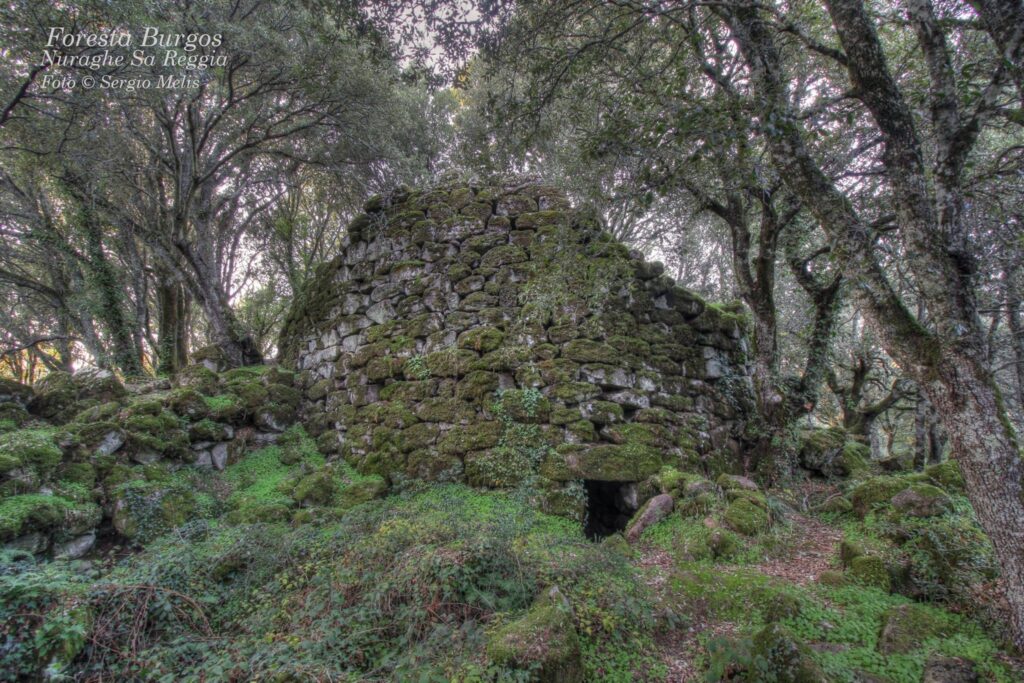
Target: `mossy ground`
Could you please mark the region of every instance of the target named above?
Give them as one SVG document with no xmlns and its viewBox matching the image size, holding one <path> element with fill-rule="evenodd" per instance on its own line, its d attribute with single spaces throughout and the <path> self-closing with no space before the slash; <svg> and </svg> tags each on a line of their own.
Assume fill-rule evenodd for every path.
<svg viewBox="0 0 1024 683">
<path fill-rule="evenodd" d="M 558 659 L 589 681 L 715 680 L 757 666 L 757 650 L 770 634 L 798 641 L 802 671 L 821 672 L 829 681 L 852 682 L 870 676 L 893 683 L 918 683 L 928 656 L 937 653 L 971 658 L 985 681 L 1010 683 L 1021 676 L 997 645 L 998 632 L 951 587 L 987 581 L 989 550 L 976 535 L 970 506 L 958 491 L 948 490 L 952 507 L 939 518 L 907 518 L 874 490 L 862 512 L 795 513 L 796 492 L 719 487 L 700 476 L 663 467 L 651 486 L 676 498 L 676 510 L 629 546 L 620 536 L 600 545 L 585 539 L 578 521 L 541 513 L 529 483 L 511 491 L 483 491 L 456 484 L 402 484 L 386 494 L 383 478 L 358 473 L 341 461 L 328 462 L 302 427 L 292 427 L 273 444 L 244 455 L 221 473 L 156 465 L 138 468 L 107 488 L 144 506 L 134 521 L 141 552 L 95 576 L 71 562 L 35 563 L 29 555 L 7 552 L 0 560 L 0 616 L 9 647 L 0 657 L 1 668 L 29 677 L 47 667 L 70 675 L 147 680 L 417 680 L 458 681 L 527 680 L 541 672 L 541 664 L 506 654 L 499 645 L 531 641 L 517 631 L 532 622 L 563 630 L 558 641 L 580 653 Z M 32 496 L 9 496 L 2 504 L 45 517 L 36 524 L 66 524 L 72 509 L 89 504 L 88 473 L 62 469 L 62 489 L 37 510 Z M 883 626 L 905 605 L 914 605 L 913 615 L 942 625 L 897 652 L 884 652 L 878 645 Z M 884 480 L 886 491 L 943 480 L 955 490 L 956 476 L 946 468 L 931 475 L 899 475 Z M 545 408 L 529 394 L 508 394 L 496 414 L 515 413 L 523 420 Z M 554 586 L 565 598 L 568 618 L 538 618 L 536 599 Z M 748 536 L 731 526 L 729 512 L 738 502 L 765 515 Z M 827 535 L 822 562 L 806 567 L 808 535 Z M 910 560 L 910 575 L 888 574 Z M 513 444 L 502 421 L 496 436 Z M 111 478 L 113 471 L 99 467 L 93 476 Z"/>
</svg>

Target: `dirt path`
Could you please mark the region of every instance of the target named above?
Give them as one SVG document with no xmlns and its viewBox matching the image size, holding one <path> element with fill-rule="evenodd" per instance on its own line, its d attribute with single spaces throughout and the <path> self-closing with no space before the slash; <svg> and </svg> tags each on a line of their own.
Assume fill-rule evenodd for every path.
<svg viewBox="0 0 1024 683">
<path fill-rule="evenodd" d="M 791 552 L 782 557 L 774 558 L 756 566 L 756 569 L 769 576 L 780 578 L 794 584 L 802 586 L 816 581 L 822 572 L 832 568 L 837 556 L 839 544 L 842 538 L 842 532 L 815 519 L 793 512 L 789 517 L 790 521 L 799 537 Z"/>
</svg>

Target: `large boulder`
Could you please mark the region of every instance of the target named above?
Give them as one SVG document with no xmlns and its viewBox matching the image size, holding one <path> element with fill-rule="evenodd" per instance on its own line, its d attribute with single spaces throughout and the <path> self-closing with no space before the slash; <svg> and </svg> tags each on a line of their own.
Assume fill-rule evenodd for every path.
<svg viewBox="0 0 1024 683">
<path fill-rule="evenodd" d="M 672 512 L 674 505 L 673 497 L 668 494 L 660 494 L 653 497 L 635 514 L 625 532 L 625 538 L 631 542 L 636 542 L 647 528 L 652 526 Z"/>
<path fill-rule="evenodd" d="M 844 477 L 867 469 L 870 458 L 870 449 L 864 444 L 849 437 L 844 429 L 830 428 L 805 430 L 801 435 L 801 444 L 799 453 L 800 463 L 803 468 L 827 477 Z"/>
<path fill-rule="evenodd" d="M 875 509 L 878 505 L 887 504 L 895 495 L 912 485 L 907 479 L 893 476 L 877 476 L 869 479 L 857 486 L 850 494 L 850 498 L 854 512 L 862 518 Z"/>
<path fill-rule="evenodd" d="M 0 377 L 0 404 L 7 403 L 14 403 L 22 407 L 27 406 L 33 396 L 33 392 L 31 387 L 11 379 Z"/>
<path fill-rule="evenodd" d="M 74 415 L 78 394 L 77 388 L 71 374 L 64 372 L 51 372 L 33 385 L 34 396 L 29 405 L 30 411 L 44 418 L 59 422 L 67 421 Z"/>
<path fill-rule="evenodd" d="M 948 495 L 938 487 L 928 484 L 915 484 L 892 497 L 891 502 L 894 509 L 905 515 L 922 518 L 940 516 L 952 510 L 952 501 Z"/>
<path fill-rule="evenodd" d="M 734 499 L 727 507 L 723 515 L 723 519 L 728 526 L 735 531 L 747 536 L 753 536 L 768 529 L 770 522 L 770 518 L 764 506 L 758 504 L 753 497 L 743 497 Z"/>
<path fill-rule="evenodd" d="M 891 578 L 883 558 L 872 555 L 862 555 L 852 558 L 849 564 L 849 576 L 862 585 L 875 587 L 887 592 L 891 589 Z"/>
<path fill-rule="evenodd" d="M 126 396 L 127 391 L 116 375 L 108 370 L 84 370 L 73 375 L 65 372 L 51 372 L 33 386 L 34 395 L 29 405 L 30 411 L 49 420 L 59 423 L 64 423 L 70 420 L 82 409 L 85 402 L 95 405 L 118 400 Z"/>
<path fill-rule="evenodd" d="M 157 536 L 180 526 L 197 516 L 199 503 L 194 492 L 185 486 L 159 481 L 130 480 L 117 488 L 113 505 L 112 524 L 115 530 L 125 538 L 140 542 L 146 542 Z"/>
</svg>

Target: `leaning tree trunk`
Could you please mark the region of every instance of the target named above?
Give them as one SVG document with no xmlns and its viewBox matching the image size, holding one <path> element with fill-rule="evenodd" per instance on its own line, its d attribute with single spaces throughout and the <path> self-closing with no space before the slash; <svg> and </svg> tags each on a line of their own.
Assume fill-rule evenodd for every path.
<svg viewBox="0 0 1024 683">
<path fill-rule="evenodd" d="M 212 283 L 204 287 L 202 286 L 194 293 L 204 313 L 210 328 L 211 341 L 222 349 L 230 365 L 234 367 L 263 363 L 262 356 L 251 337 L 242 332 L 241 327 L 218 283 Z"/>
<path fill-rule="evenodd" d="M 1024 648 L 1024 550 L 1024 463 L 1016 436 L 1008 421 L 999 391 L 989 373 L 966 359 L 948 358 L 938 369 L 938 380 L 926 386 L 926 392 L 942 419 L 955 456 L 962 470 L 969 496 L 982 527 L 991 539 L 1001 566 L 1003 586 L 1009 601 L 1017 648 Z"/>
</svg>

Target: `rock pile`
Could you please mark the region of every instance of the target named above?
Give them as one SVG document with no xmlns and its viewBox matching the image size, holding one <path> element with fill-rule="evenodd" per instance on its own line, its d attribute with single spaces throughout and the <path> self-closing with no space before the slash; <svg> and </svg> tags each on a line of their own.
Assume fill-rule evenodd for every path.
<svg viewBox="0 0 1024 683">
<path fill-rule="evenodd" d="M 127 539 L 143 540 L 189 521 L 199 507 L 214 501 L 189 475 L 196 467 L 221 470 L 247 452 L 273 441 L 294 421 L 300 397 L 293 385 L 293 373 L 270 366 L 241 368 L 218 374 L 198 363 L 185 369 L 172 385 L 165 379 L 127 388 L 112 372 L 98 370 L 75 373 L 53 372 L 30 388 L 5 379 L 0 384 L 0 542 L 8 548 L 73 558 L 85 555 L 108 528 Z"/>
</svg>

